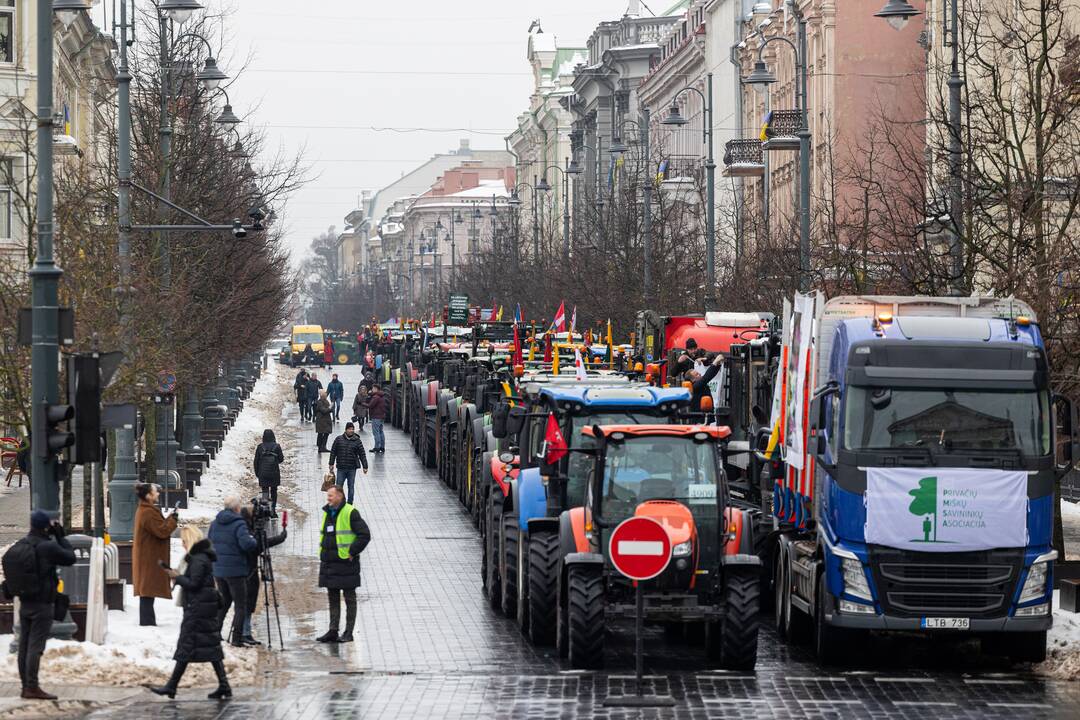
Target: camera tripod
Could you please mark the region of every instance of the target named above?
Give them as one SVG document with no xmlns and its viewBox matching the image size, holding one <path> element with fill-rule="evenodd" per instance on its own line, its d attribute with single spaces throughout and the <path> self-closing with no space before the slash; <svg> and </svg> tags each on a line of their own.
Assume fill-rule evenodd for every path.
<svg viewBox="0 0 1080 720">
<path fill-rule="evenodd" d="M 284 641 L 280 622 L 279 605 L 270 550 L 266 542 L 266 530 L 264 526 L 256 529 L 257 541 L 263 550 L 259 557 L 260 571 L 264 594 L 264 603 L 267 625 L 267 646 L 270 650 L 273 644 L 271 628 L 271 601 L 273 606 L 273 612 L 279 638 L 279 648 L 284 651 Z"/>
</svg>

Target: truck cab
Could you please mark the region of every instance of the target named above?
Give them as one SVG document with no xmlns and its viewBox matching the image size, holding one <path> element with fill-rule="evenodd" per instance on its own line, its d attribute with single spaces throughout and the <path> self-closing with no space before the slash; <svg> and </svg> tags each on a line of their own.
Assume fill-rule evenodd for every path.
<svg viewBox="0 0 1080 720">
<path fill-rule="evenodd" d="M 1053 397 L 1043 340 L 1030 308 L 1018 301 L 983 298 L 837 298 L 823 306 L 812 353 L 819 363 L 808 418 L 806 471 L 812 476 L 812 523 L 781 536 L 776 566 L 777 625 L 781 633 L 794 634 L 806 615 L 812 618 L 817 652 L 825 662 L 842 660 L 864 630 L 978 633 L 990 647 L 1020 661 L 1042 661 L 1051 620 L 1052 565 L 1057 553 L 1051 547 L 1056 461 L 1056 413 L 1064 415 L 1071 461 L 1072 407 Z"/>
<path fill-rule="evenodd" d="M 324 332 L 321 325 L 293 325 L 290 342 L 291 354 L 291 365 L 294 367 L 306 364 L 323 366 L 325 362 L 324 349 Z"/>
</svg>

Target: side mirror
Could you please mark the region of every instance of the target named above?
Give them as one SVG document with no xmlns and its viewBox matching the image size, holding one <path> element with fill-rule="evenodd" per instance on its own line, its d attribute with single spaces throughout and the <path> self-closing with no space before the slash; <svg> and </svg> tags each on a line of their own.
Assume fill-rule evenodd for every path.
<svg viewBox="0 0 1080 720">
<path fill-rule="evenodd" d="M 520 433 L 524 425 L 526 419 L 527 413 L 524 407 L 518 406 L 509 407 L 506 422 L 506 430 L 507 436 L 513 436 Z"/>
<path fill-rule="evenodd" d="M 754 404 L 751 409 L 751 414 L 755 422 L 758 426 L 763 427 L 767 425 L 768 419 L 760 405 Z"/>
<path fill-rule="evenodd" d="M 508 437 L 507 426 L 507 421 L 510 409 L 510 404 L 503 402 L 497 405 L 492 414 L 492 433 L 495 438 L 502 439 Z"/>
</svg>

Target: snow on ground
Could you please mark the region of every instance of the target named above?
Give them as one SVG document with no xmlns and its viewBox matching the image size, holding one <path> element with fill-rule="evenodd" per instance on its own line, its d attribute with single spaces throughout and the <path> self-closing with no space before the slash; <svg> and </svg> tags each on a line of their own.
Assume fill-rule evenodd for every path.
<svg viewBox="0 0 1080 720">
<path fill-rule="evenodd" d="M 1063 612 L 1059 605 L 1059 591 L 1055 590 L 1053 601 L 1054 613 L 1053 626 L 1048 633 L 1047 643 L 1048 659 L 1036 668 L 1042 673 L 1059 679 L 1074 680 L 1080 678 L 1080 613 Z"/>
<path fill-rule="evenodd" d="M 168 678 L 174 664 L 172 660 L 183 612 L 172 600 L 159 599 L 155 601 L 156 627 L 139 627 L 138 600 L 133 596 L 132 585 L 126 585 L 125 611 L 108 611 L 106 639 L 103 645 L 49 639 L 39 672 L 43 687 L 59 684 L 122 686 L 136 686 L 144 683 L 163 684 Z M 257 670 L 269 658 L 261 658 L 258 649 L 234 648 L 224 643 L 226 667 L 231 685 L 241 685 L 254 683 Z M 214 686 L 216 681 L 211 665 L 204 663 L 190 664 L 181 686 Z M 0 655 L 0 681 L 18 682 L 17 655 L 8 653 Z M 172 542 L 172 565 L 176 565 L 184 554 L 179 540 L 174 538 Z M 7 648 L 14 636 L 0 634 L 0 649 Z"/>
<path fill-rule="evenodd" d="M 201 479 L 201 483 L 196 489 L 196 497 L 190 499 L 188 509 L 180 511 L 180 521 L 195 519 L 205 521 L 212 520 L 222 508 L 222 500 L 229 495 L 238 495 L 245 504 L 259 493 L 258 482 L 254 475 L 253 460 L 256 447 L 261 442 L 263 430 L 269 427 L 277 432 L 281 422 L 281 409 L 286 403 L 291 387 L 284 382 L 283 365 L 271 362 L 256 383 L 218 453 Z"/>
</svg>

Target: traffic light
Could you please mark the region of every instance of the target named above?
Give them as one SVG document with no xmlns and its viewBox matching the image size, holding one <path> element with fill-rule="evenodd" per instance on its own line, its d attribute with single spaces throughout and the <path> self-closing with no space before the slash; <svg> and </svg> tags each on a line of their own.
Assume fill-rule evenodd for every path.
<svg viewBox="0 0 1080 720">
<path fill-rule="evenodd" d="M 35 425 L 31 440 L 32 449 L 39 457 L 48 458 L 73 445 L 75 438 L 73 433 L 60 425 L 73 418 L 75 410 L 72 405 L 41 402 L 41 412 L 35 416 Z"/>
<path fill-rule="evenodd" d="M 68 357 L 67 377 L 68 381 L 68 399 L 74 404 L 74 418 L 70 428 L 74 435 L 74 444 L 71 461 L 75 464 L 85 464 L 101 461 L 101 386 L 100 359 L 98 353 L 73 355 Z"/>
</svg>

